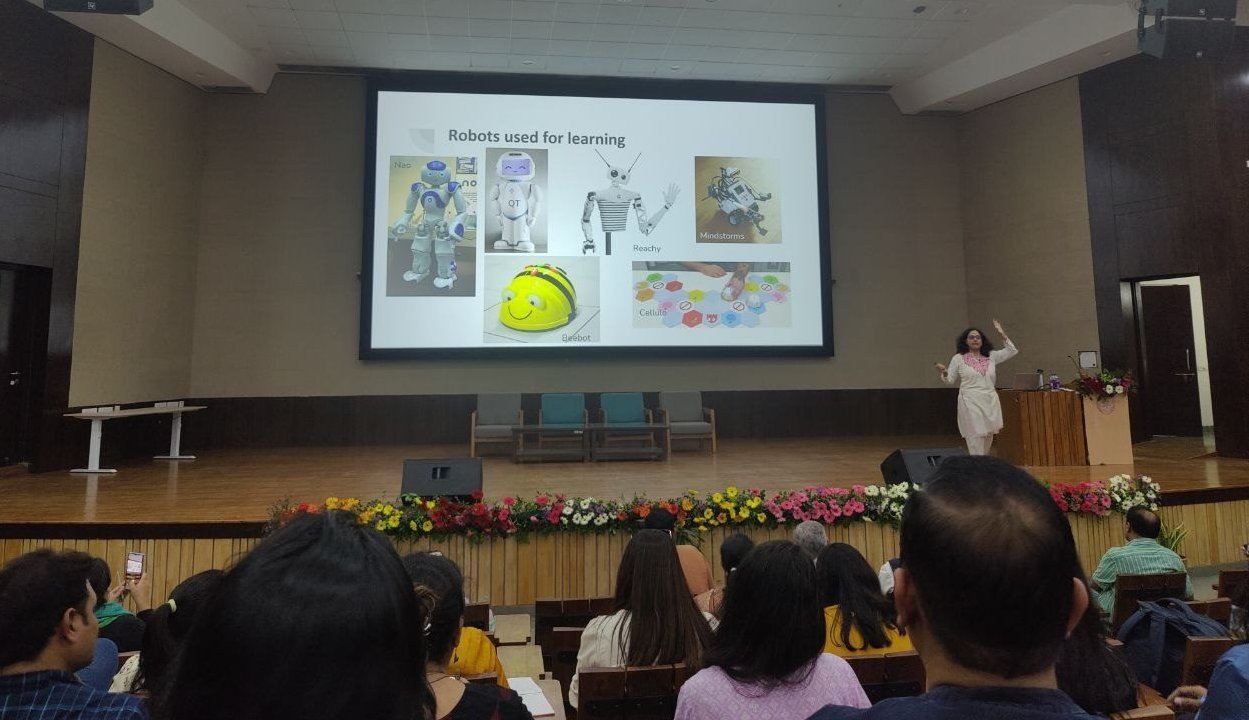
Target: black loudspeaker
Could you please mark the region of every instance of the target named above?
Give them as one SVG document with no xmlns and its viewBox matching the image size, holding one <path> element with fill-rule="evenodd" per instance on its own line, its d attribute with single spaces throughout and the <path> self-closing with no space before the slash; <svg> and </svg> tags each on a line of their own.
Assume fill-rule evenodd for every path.
<svg viewBox="0 0 1249 720">
<path fill-rule="evenodd" d="M 44 0 L 44 9 L 48 11 L 65 12 L 78 12 L 100 14 L 131 15 L 139 15 L 153 8 L 153 0 Z"/>
<path fill-rule="evenodd" d="M 1231 55 L 1236 32 L 1236 0 L 1145 0 L 1141 3 L 1138 27 L 1138 48 L 1143 53 L 1163 59 L 1223 60 Z M 1146 29 L 1144 21 L 1152 16 L 1154 24 Z"/>
<path fill-rule="evenodd" d="M 470 499 L 473 492 L 482 490 L 482 464 L 480 458 L 453 458 L 449 459 L 432 459 L 404 460 L 401 493 L 417 495 L 424 498 L 439 496 L 447 496 L 466 501 Z"/>
<path fill-rule="evenodd" d="M 881 471 L 887 486 L 909 481 L 914 485 L 923 485 L 947 457 L 968 455 L 964 448 L 955 447 L 950 448 L 916 449 L 898 449 L 891 453 L 881 464 Z"/>
</svg>

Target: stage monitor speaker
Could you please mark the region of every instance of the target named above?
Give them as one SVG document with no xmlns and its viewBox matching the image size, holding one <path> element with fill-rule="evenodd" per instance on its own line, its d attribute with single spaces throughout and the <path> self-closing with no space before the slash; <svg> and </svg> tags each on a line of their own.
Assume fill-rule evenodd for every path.
<svg viewBox="0 0 1249 720">
<path fill-rule="evenodd" d="M 1143 53 L 1163 59 L 1223 60 L 1231 55 L 1236 33 L 1236 0 L 1145 0 L 1141 3 L 1138 27 L 1138 48 Z M 1147 28 L 1144 21 L 1152 16 L 1154 24 Z"/>
<path fill-rule="evenodd" d="M 153 8 L 153 0 L 44 0 L 44 9 L 48 11 L 63 12 L 76 12 L 100 14 L 129 15 L 139 15 Z"/>
<path fill-rule="evenodd" d="M 881 464 L 881 471 L 887 485 L 893 485 L 908 481 L 914 485 L 923 485 L 947 457 L 968 455 L 964 448 L 954 447 L 953 448 L 899 449 L 890 454 Z"/>
<path fill-rule="evenodd" d="M 401 493 L 415 495 L 425 498 L 440 496 L 447 496 L 462 500 L 470 500 L 473 492 L 482 490 L 482 464 L 480 458 L 452 458 L 448 459 L 410 459 L 404 461 Z"/>
</svg>

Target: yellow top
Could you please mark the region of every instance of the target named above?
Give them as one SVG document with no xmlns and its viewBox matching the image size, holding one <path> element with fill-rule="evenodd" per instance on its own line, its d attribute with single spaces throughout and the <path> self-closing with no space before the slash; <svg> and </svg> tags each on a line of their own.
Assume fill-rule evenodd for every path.
<svg viewBox="0 0 1249 720">
<path fill-rule="evenodd" d="M 504 669 L 498 658 L 494 645 L 482 631 L 473 627 L 464 627 L 461 632 L 459 641 L 452 655 L 452 659 L 447 668 L 446 672 L 451 675 L 477 675 L 493 672 L 497 674 L 497 681 L 499 685 L 506 688 L 508 684 Z"/>
<path fill-rule="evenodd" d="M 826 634 L 823 652 L 843 657 L 878 654 L 889 652 L 903 652 L 913 650 L 911 639 L 895 628 L 886 627 L 886 633 L 891 645 L 883 648 L 868 647 L 861 649 L 851 650 L 841 644 L 841 618 L 839 607 L 835 605 L 824 608 Z M 864 640 L 857 627 L 851 626 L 849 635 L 850 645 L 857 647 L 864 645 Z"/>
</svg>

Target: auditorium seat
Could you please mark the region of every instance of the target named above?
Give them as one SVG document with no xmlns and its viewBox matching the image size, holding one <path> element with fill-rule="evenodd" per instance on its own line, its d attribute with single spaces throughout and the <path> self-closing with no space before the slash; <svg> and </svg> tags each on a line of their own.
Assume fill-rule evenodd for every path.
<svg viewBox="0 0 1249 720">
<path fill-rule="evenodd" d="M 554 660 L 550 649 L 553 645 L 553 631 L 555 627 L 576 628 L 584 628 L 593 617 L 611 614 L 614 610 L 614 598 L 610 596 L 589 598 L 570 598 L 566 599 L 538 598 L 535 602 L 535 641 L 542 649 L 543 660 L 547 668 L 553 668 Z"/>
<path fill-rule="evenodd" d="M 582 427 L 588 423 L 588 413 L 585 406 L 585 397 L 583 393 L 546 393 L 541 395 L 541 402 L 539 414 L 539 425 L 546 427 L 562 427 L 573 428 Z M 582 437 L 551 437 L 539 436 L 539 445 L 567 442 L 582 443 Z"/>
<path fill-rule="evenodd" d="M 1218 576 L 1218 581 L 1213 586 L 1217 597 L 1228 597 L 1244 583 L 1249 581 L 1249 570 L 1245 569 L 1233 569 L 1231 570 L 1220 570 Z"/>
<path fill-rule="evenodd" d="M 684 664 L 642 667 L 616 668 L 583 668 L 579 676 L 579 702 L 577 712 L 577 720 L 670 720 L 674 716 L 678 693 L 689 674 Z"/>
<path fill-rule="evenodd" d="M 517 393 L 506 393 L 502 394 L 478 394 L 477 408 L 472 412 L 470 434 L 470 457 L 476 457 L 477 445 L 486 443 L 511 445 L 513 441 L 512 426 L 524 424 L 521 406 L 521 395 Z"/>
<path fill-rule="evenodd" d="M 1239 641 L 1230 637 L 1187 637 L 1182 664 L 1180 685 L 1193 685 L 1208 686 L 1217 660 Z"/>
<path fill-rule="evenodd" d="M 1232 606 L 1230 598 L 1221 597 L 1206 601 L 1187 601 L 1188 606 L 1199 614 L 1208 617 L 1225 626 L 1229 626 L 1231 618 Z"/>
<path fill-rule="evenodd" d="M 874 704 L 886 698 L 914 696 L 923 693 L 925 682 L 924 669 L 918 653 L 914 651 L 874 654 L 846 657 L 845 660 L 850 664 L 869 699 Z"/>
<path fill-rule="evenodd" d="M 1139 601 L 1150 601 L 1166 598 L 1182 599 L 1185 593 L 1187 574 L 1180 572 L 1178 573 L 1134 574 L 1119 575 L 1115 581 L 1115 597 L 1114 614 L 1111 620 L 1112 633 L 1117 634 L 1121 625 L 1137 611 Z"/>
<path fill-rule="evenodd" d="M 466 627 L 473 627 L 485 632 L 490 632 L 490 606 L 488 602 L 479 602 L 475 603 L 466 603 L 463 615 L 463 625 Z"/>
<path fill-rule="evenodd" d="M 713 454 L 717 449 L 717 443 L 715 423 L 715 411 L 702 406 L 701 392 L 695 391 L 686 392 L 659 392 L 660 421 L 668 425 L 667 435 L 668 441 L 667 452 L 671 452 L 671 439 L 696 439 L 700 441 L 710 439 Z"/>
</svg>

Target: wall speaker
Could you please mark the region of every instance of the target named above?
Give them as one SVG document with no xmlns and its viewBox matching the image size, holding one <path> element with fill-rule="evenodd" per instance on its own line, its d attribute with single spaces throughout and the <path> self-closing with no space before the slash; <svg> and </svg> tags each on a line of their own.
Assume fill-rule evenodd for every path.
<svg viewBox="0 0 1249 720">
<path fill-rule="evenodd" d="M 473 492 L 482 490 L 482 464 L 480 458 L 453 458 L 449 459 L 410 459 L 404 461 L 401 494 L 411 494 L 426 498 L 438 496 L 449 496 L 459 500 L 469 501 Z"/>
<path fill-rule="evenodd" d="M 139 15 L 153 8 L 153 0 L 44 0 L 44 9 L 48 11 L 63 12 L 77 12 L 101 14 L 130 15 Z"/>
<path fill-rule="evenodd" d="M 891 453 L 881 464 L 881 471 L 887 486 L 906 482 L 916 485 L 923 485 L 947 457 L 968 455 L 964 448 L 954 447 L 953 448 L 899 449 Z"/>
<path fill-rule="evenodd" d="M 1236 31 L 1235 21 L 1237 9 L 1237 0 L 1142 0 L 1140 8 L 1138 26 L 1138 48 L 1143 53 L 1164 59 L 1188 59 L 1219 60 L 1226 59 L 1232 52 Z M 1151 27 L 1145 27 L 1146 20 L 1152 17 L 1155 21 Z"/>
</svg>

